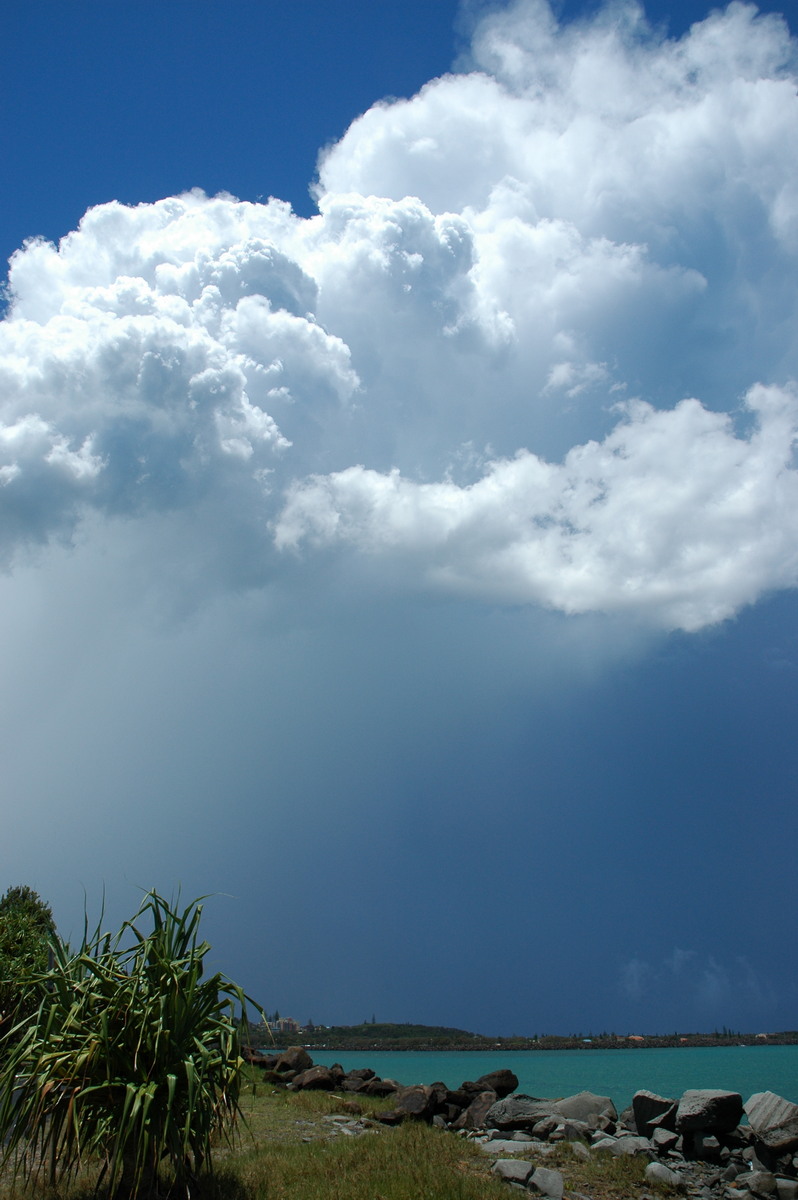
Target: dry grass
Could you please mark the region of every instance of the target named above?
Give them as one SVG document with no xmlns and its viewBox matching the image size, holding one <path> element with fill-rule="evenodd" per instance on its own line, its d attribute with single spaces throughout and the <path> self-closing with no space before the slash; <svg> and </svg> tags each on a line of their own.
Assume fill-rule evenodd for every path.
<svg viewBox="0 0 798 1200">
<path fill-rule="evenodd" d="M 607 1151 L 592 1153 L 589 1161 L 575 1155 L 569 1143 L 563 1143 L 556 1147 L 555 1152 L 541 1164 L 561 1171 L 565 1180 L 567 1192 L 577 1193 L 588 1196 L 593 1200 L 632 1200 L 644 1193 L 665 1198 L 678 1196 L 677 1191 L 662 1184 L 645 1180 L 645 1169 L 649 1161 L 647 1157 L 615 1156 Z"/>
<path fill-rule="evenodd" d="M 203 1200 L 510 1200 L 513 1190 L 490 1174 L 491 1158 L 474 1144 L 445 1131 L 412 1122 L 392 1129 L 373 1122 L 364 1135 L 353 1137 L 334 1133 L 326 1116 L 349 1113 L 350 1098 L 318 1092 L 293 1093 L 274 1090 L 260 1083 L 249 1083 L 240 1099 L 245 1121 L 236 1150 L 220 1146 L 214 1156 L 217 1167 L 215 1178 L 203 1180 Z M 666 1196 L 667 1192 L 644 1180 L 645 1160 L 598 1155 L 583 1163 L 565 1143 L 538 1163 L 563 1172 L 567 1197 L 577 1192 L 594 1200 L 637 1200 L 644 1193 Z M 68 1186 L 53 1192 L 40 1187 L 33 1192 L 0 1184 L 0 1200 L 91 1200 L 94 1179 L 89 1172 Z M 391 1107 L 390 1101 L 357 1097 L 363 1119 L 371 1122 L 378 1111 Z"/>
</svg>

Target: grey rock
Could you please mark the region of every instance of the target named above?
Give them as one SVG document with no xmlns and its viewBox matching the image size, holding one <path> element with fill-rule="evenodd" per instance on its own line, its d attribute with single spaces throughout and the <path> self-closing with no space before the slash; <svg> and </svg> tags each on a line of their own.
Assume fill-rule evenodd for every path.
<svg viewBox="0 0 798 1200">
<path fill-rule="evenodd" d="M 490 1090 L 475 1095 L 466 1109 L 453 1122 L 454 1129 L 476 1129 L 485 1127 L 488 1112 L 496 1102 L 496 1093 Z"/>
<path fill-rule="evenodd" d="M 675 1130 L 676 1101 L 646 1090 L 639 1090 L 633 1097 L 632 1106 L 637 1134 L 650 1137 L 655 1127 L 663 1127 L 671 1130 Z"/>
<path fill-rule="evenodd" d="M 359 1090 L 359 1094 L 383 1097 L 390 1095 L 400 1089 L 394 1080 L 382 1079 L 376 1077 L 365 1082 Z"/>
<path fill-rule="evenodd" d="M 529 1151 L 529 1143 L 522 1143 L 500 1138 L 490 1140 L 482 1143 L 480 1147 L 483 1152 L 492 1155 L 500 1156 L 518 1154 Z"/>
<path fill-rule="evenodd" d="M 798 1200 L 798 1179 L 779 1176 L 776 1179 L 776 1187 L 778 1200 Z"/>
<path fill-rule="evenodd" d="M 552 1114 L 554 1107 L 552 1102 L 520 1094 L 516 1094 L 497 1101 L 486 1114 L 486 1125 L 504 1129 L 519 1129 L 531 1131 L 538 1121 Z"/>
<path fill-rule="evenodd" d="M 550 1115 L 540 1120 L 533 1126 L 532 1131 L 535 1137 L 544 1138 L 548 1138 L 557 1130 L 560 1125 L 560 1121 L 558 1117 Z"/>
<path fill-rule="evenodd" d="M 622 1125 L 630 1132 L 636 1133 L 637 1132 L 634 1115 L 634 1110 L 632 1106 L 630 1106 L 623 1110 L 618 1118 L 618 1123 Z"/>
<path fill-rule="evenodd" d="M 379 1123 L 391 1126 L 395 1126 L 400 1124 L 405 1120 L 408 1115 L 407 1113 L 398 1109 L 393 1109 L 376 1114 L 375 1118 Z"/>
<path fill-rule="evenodd" d="M 651 1144 L 649 1139 L 635 1135 L 627 1135 L 623 1137 L 615 1139 L 611 1149 L 612 1154 L 619 1156 L 635 1156 L 643 1154 L 647 1154 L 651 1152 Z"/>
<path fill-rule="evenodd" d="M 273 1068 L 283 1076 L 290 1072 L 296 1073 L 303 1072 L 313 1067 L 312 1057 L 301 1047 L 291 1047 L 279 1055 Z"/>
<path fill-rule="evenodd" d="M 562 1125 L 558 1126 L 556 1132 L 560 1134 L 562 1138 L 571 1142 L 590 1139 L 592 1131 L 591 1126 L 586 1122 L 573 1119 L 565 1121 Z"/>
<path fill-rule="evenodd" d="M 543 1167 L 537 1167 L 528 1181 L 528 1187 L 546 1196 L 551 1197 L 555 1200 L 562 1200 L 564 1189 L 564 1182 L 562 1174 L 558 1171 Z"/>
<path fill-rule="evenodd" d="M 736 1179 L 741 1175 L 745 1173 L 746 1169 L 741 1163 L 735 1162 L 730 1162 L 723 1171 L 721 1177 L 725 1181 L 730 1182 Z"/>
<path fill-rule="evenodd" d="M 768 1197 L 772 1196 L 776 1193 L 777 1187 L 776 1178 L 771 1172 L 763 1171 L 755 1171 L 746 1176 L 745 1182 L 749 1190 L 757 1196 Z"/>
<path fill-rule="evenodd" d="M 767 1091 L 754 1094 L 746 1102 L 744 1106 L 751 1127 L 759 1140 L 772 1150 L 790 1150 L 798 1145 L 798 1105 L 790 1102 L 774 1093 Z"/>
<path fill-rule="evenodd" d="M 762 1157 L 766 1157 L 766 1152 L 764 1147 L 752 1145 L 745 1148 L 742 1153 L 743 1160 L 749 1164 L 751 1170 L 769 1170 L 769 1163 L 762 1161 Z M 758 1149 L 762 1155 L 761 1158 Z"/>
<path fill-rule="evenodd" d="M 673 1149 L 679 1140 L 679 1136 L 676 1133 L 661 1127 L 655 1127 L 650 1135 L 650 1139 L 654 1147 L 660 1152 L 667 1151 Z"/>
<path fill-rule="evenodd" d="M 571 1148 L 573 1156 L 584 1161 L 589 1161 L 591 1157 L 591 1150 L 581 1141 L 576 1141 L 572 1143 Z"/>
<path fill-rule="evenodd" d="M 491 1168 L 491 1172 L 506 1181 L 519 1183 L 524 1186 L 534 1171 L 533 1164 L 522 1160 L 508 1159 L 498 1159 Z"/>
<path fill-rule="evenodd" d="M 294 1090 L 333 1090 L 336 1085 L 336 1078 L 326 1066 L 319 1065 L 300 1072 L 294 1078 L 290 1086 Z"/>
<path fill-rule="evenodd" d="M 675 1126 L 679 1132 L 702 1130 L 714 1133 L 734 1131 L 743 1115 L 742 1096 L 738 1093 L 715 1089 L 687 1090 L 681 1098 L 677 1107 Z"/>
<path fill-rule="evenodd" d="M 600 1137 L 591 1143 L 591 1151 L 612 1151 L 618 1139 L 611 1137 Z"/>
<path fill-rule="evenodd" d="M 519 1082 L 517 1077 L 510 1069 L 500 1069 L 481 1076 L 475 1082 L 467 1081 L 461 1084 L 460 1090 L 467 1093 L 477 1094 L 487 1091 L 494 1091 L 500 1100 L 516 1091 Z"/>
<path fill-rule="evenodd" d="M 418 1085 L 402 1089 L 398 1094 L 396 1102 L 396 1109 L 415 1119 L 422 1120 L 431 1120 L 436 1110 L 438 1099 L 435 1087 L 431 1085 Z"/>
<path fill-rule="evenodd" d="M 595 1122 L 601 1117 L 608 1117 L 613 1120 L 617 1119 L 617 1112 L 611 1098 L 597 1095 L 587 1091 L 557 1101 L 553 1106 L 554 1110 L 563 1117 L 585 1122 L 595 1128 Z"/>
<path fill-rule="evenodd" d="M 650 1162 L 645 1170 L 645 1178 L 650 1182 L 658 1182 L 672 1187 L 676 1187 L 680 1185 L 682 1180 L 679 1174 L 660 1162 Z"/>
</svg>

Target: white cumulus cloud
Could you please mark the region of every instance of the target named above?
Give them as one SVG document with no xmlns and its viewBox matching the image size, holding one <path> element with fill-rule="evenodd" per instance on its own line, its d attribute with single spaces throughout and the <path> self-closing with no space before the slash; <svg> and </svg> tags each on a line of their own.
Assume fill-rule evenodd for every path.
<svg viewBox="0 0 798 1200">
<path fill-rule="evenodd" d="M 559 26 L 545 0 L 520 0 L 485 16 L 475 27 L 470 60 L 411 99 L 375 105 L 320 159 L 317 216 L 302 220 L 280 201 L 258 204 L 194 193 L 133 207 L 112 203 L 91 210 L 58 247 L 33 240 L 11 259 L 8 310 L 0 325 L 0 558 L 10 564 L 23 546 L 71 537 L 85 514 L 155 523 L 175 514 L 214 514 L 193 537 L 197 576 L 249 560 L 248 582 L 312 572 L 318 552 L 363 555 L 389 579 L 508 604 L 538 604 L 568 613 L 620 612 L 658 627 L 694 630 L 728 617 L 766 592 L 798 583 L 798 510 L 793 452 L 798 426 L 795 260 L 798 252 L 798 113 L 794 45 L 783 21 L 736 2 L 672 41 L 650 28 L 637 4 L 615 5 L 578 24 Z"/>
</svg>

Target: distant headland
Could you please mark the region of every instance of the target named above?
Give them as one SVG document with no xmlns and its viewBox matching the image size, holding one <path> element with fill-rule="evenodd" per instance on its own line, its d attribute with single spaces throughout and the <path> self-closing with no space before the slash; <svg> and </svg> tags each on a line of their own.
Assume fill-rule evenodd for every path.
<svg viewBox="0 0 798 1200">
<path fill-rule="evenodd" d="M 798 1031 L 744 1033 L 727 1029 L 710 1033 L 677 1033 L 661 1035 L 621 1034 L 604 1032 L 597 1034 L 544 1035 L 499 1037 L 482 1035 L 454 1028 L 406 1023 L 379 1023 L 374 1020 L 351 1026 L 300 1025 L 297 1021 L 277 1015 L 276 1019 L 250 1026 L 250 1043 L 253 1048 L 270 1046 L 283 1041 L 287 1037 L 300 1040 L 307 1049 L 342 1051 L 383 1051 L 404 1050 L 425 1051 L 514 1050 L 535 1051 L 653 1048 L 682 1048 L 733 1045 L 781 1045 L 798 1044 Z"/>
</svg>

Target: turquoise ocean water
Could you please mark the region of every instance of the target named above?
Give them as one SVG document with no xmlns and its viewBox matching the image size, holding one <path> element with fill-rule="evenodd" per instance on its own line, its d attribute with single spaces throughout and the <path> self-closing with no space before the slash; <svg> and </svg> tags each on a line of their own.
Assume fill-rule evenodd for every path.
<svg viewBox="0 0 798 1200">
<path fill-rule="evenodd" d="M 688 1088 L 721 1088 L 740 1092 L 745 1099 L 754 1092 L 770 1090 L 798 1104 L 798 1046 L 787 1046 L 737 1046 L 688 1048 L 563 1051 L 385 1052 L 344 1052 L 312 1051 L 314 1062 L 328 1065 L 339 1061 L 346 1070 L 368 1066 L 382 1077 L 393 1078 L 404 1084 L 444 1082 L 451 1088 L 498 1068 L 508 1067 L 518 1076 L 520 1093 L 552 1099 L 585 1090 L 612 1097 L 619 1111 L 628 1105 L 636 1090 L 645 1089 L 676 1098 Z"/>
</svg>

